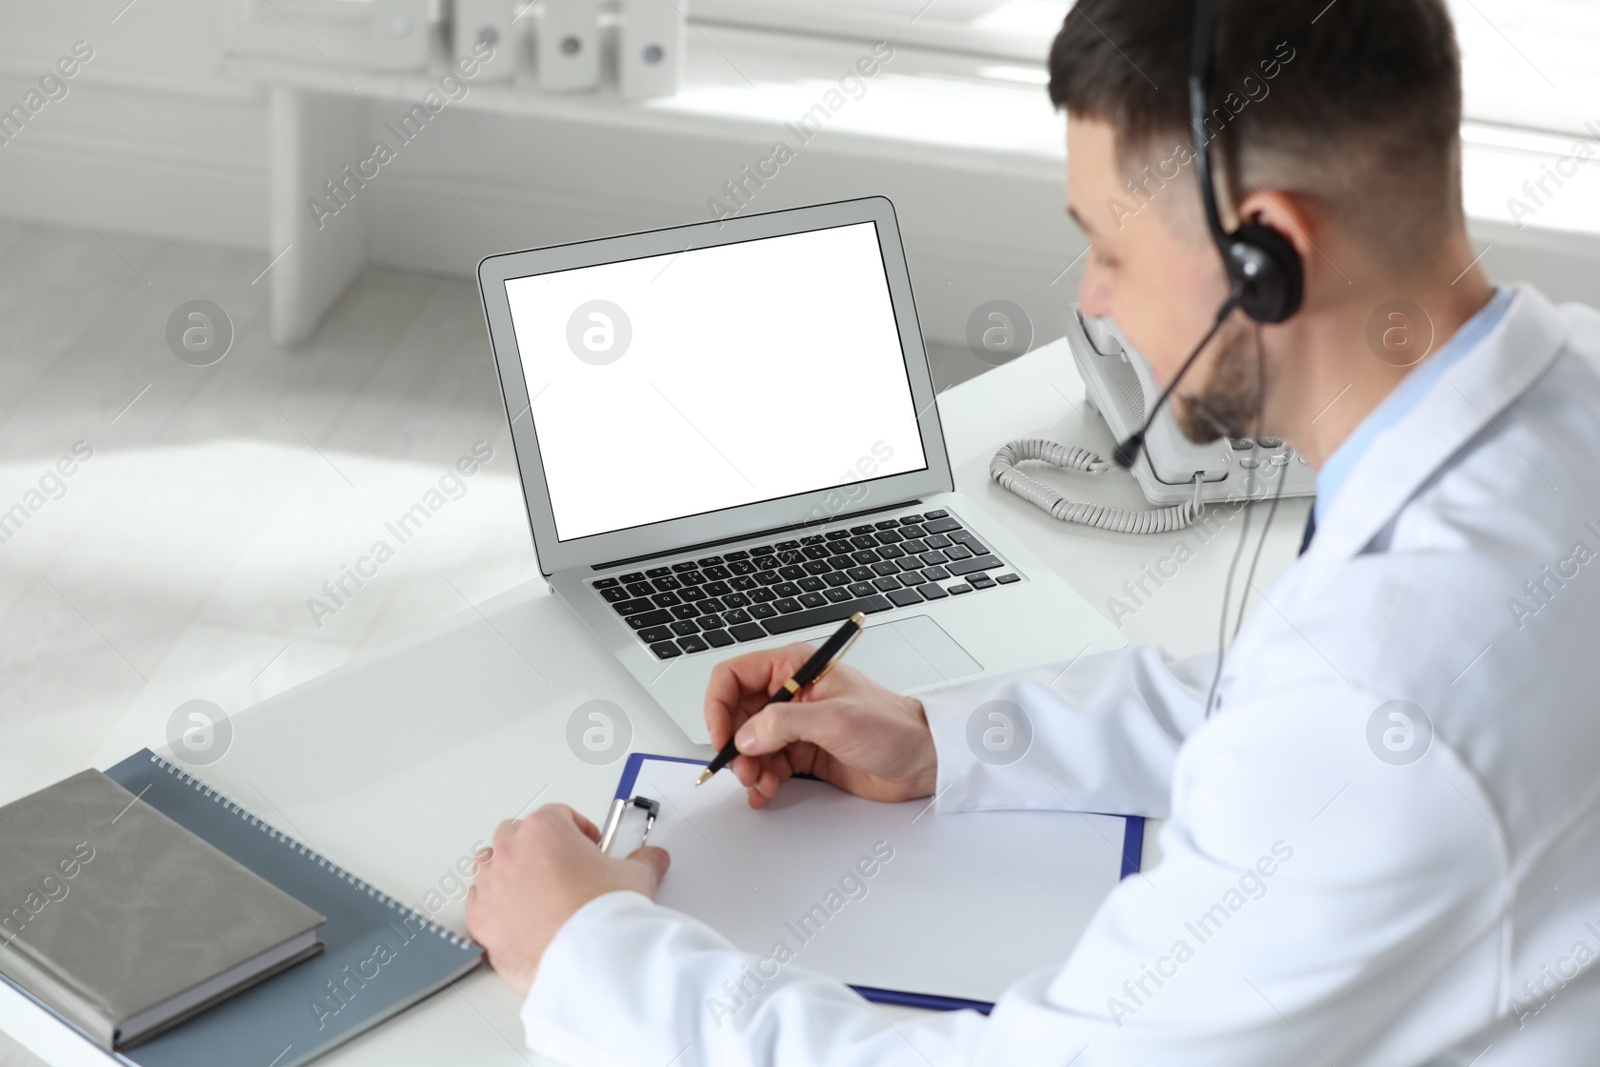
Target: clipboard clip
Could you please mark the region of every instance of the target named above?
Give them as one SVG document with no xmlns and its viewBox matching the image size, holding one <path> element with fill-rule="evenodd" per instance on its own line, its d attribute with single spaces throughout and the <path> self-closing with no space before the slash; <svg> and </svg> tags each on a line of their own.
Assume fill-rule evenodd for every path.
<svg viewBox="0 0 1600 1067">
<path fill-rule="evenodd" d="M 629 806 L 641 808 L 647 812 L 645 826 L 639 847 L 643 847 L 647 843 L 649 833 L 659 815 L 661 806 L 659 801 L 642 796 L 635 796 L 631 798 L 614 798 L 605 823 L 599 847 L 601 852 L 608 855 L 623 815 Z"/>
</svg>

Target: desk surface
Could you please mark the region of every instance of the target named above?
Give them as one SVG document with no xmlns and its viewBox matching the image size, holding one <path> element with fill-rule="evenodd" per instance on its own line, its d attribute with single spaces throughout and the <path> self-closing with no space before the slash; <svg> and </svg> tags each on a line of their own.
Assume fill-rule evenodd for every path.
<svg viewBox="0 0 1600 1067">
<path fill-rule="evenodd" d="M 401 900 L 434 913 L 439 922 L 465 935 L 464 902 L 448 899 L 454 865 L 490 835 L 500 820 L 559 799 L 601 822 L 623 759 L 599 767 L 580 760 L 568 746 L 568 721 L 580 706 L 593 699 L 609 700 L 627 715 L 632 750 L 708 758 L 710 750 L 692 745 L 538 582 L 514 589 L 366 659 L 341 668 L 233 717 L 233 744 L 224 759 L 200 772 L 216 788 Z M 1082 386 L 1063 341 L 1057 342 L 944 393 L 939 402 L 958 489 L 987 508 L 1092 604 L 1114 619 L 1130 642 L 1156 642 L 1183 656 L 1215 645 L 1222 584 L 1243 523 L 1237 516 L 1209 540 L 1194 530 L 1150 537 L 1111 534 L 1061 523 L 987 480 L 993 452 L 1009 439 L 1037 435 L 1110 453 L 1104 427 L 1086 410 Z M 515 993 L 485 969 L 327 1057 L 328 1067 L 463 1062 L 483 1065 L 552 1063 L 524 1051 Z M 0 1003 L 9 1030 L 52 1064 L 105 1063 L 39 1021 L 16 1017 Z M 1308 502 L 1283 503 L 1264 552 L 1256 584 L 1263 585 L 1294 557 Z M 1055 479 L 1071 496 L 1128 507 L 1146 506 L 1132 478 L 1115 471 L 1098 478 L 1058 472 Z"/>
</svg>

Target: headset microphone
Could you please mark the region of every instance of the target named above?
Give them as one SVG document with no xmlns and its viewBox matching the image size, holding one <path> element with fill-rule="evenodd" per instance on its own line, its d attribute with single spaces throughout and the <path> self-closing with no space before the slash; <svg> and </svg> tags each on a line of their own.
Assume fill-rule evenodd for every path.
<svg viewBox="0 0 1600 1067">
<path fill-rule="evenodd" d="M 1236 285 L 1232 294 L 1219 310 L 1211 327 L 1199 344 L 1187 358 L 1171 382 L 1161 394 L 1149 413 L 1143 426 L 1117 446 L 1114 453 L 1115 462 L 1124 469 L 1131 469 L 1143 448 L 1146 436 L 1163 407 L 1206 347 L 1216 335 L 1226 320 L 1244 301 L 1245 293 L 1242 287 Z"/>
</svg>

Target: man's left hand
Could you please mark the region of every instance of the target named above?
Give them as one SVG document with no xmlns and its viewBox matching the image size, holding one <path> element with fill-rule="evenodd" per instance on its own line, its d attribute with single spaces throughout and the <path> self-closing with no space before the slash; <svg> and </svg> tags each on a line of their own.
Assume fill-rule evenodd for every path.
<svg viewBox="0 0 1600 1067">
<path fill-rule="evenodd" d="M 666 851 L 652 847 L 641 848 L 625 859 L 607 857 L 597 850 L 601 832 L 590 820 L 563 804 L 545 806 L 524 819 L 503 821 L 494 834 L 492 848 L 480 854 L 477 874 L 467 897 L 467 921 L 470 934 L 486 950 L 489 962 L 513 988 L 526 995 L 531 987 L 546 948 L 566 921 L 591 900 L 615 890 L 632 890 L 652 898 L 670 862 Z"/>
</svg>

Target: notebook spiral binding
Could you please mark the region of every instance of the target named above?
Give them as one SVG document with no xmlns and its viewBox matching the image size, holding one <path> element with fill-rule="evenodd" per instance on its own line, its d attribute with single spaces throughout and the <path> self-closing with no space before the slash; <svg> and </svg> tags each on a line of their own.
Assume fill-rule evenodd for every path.
<svg viewBox="0 0 1600 1067">
<path fill-rule="evenodd" d="M 394 899 L 364 880 L 339 866 L 309 847 L 279 830 L 244 807 L 176 765 L 153 753 L 149 756 L 151 763 L 239 817 L 248 824 L 310 859 L 336 877 L 356 887 L 393 910 L 403 913 L 402 920 L 413 920 L 423 928 L 460 949 L 469 950 L 476 947 L 474 943 L 440 926 L 414 909 Z"/>
</svg>

